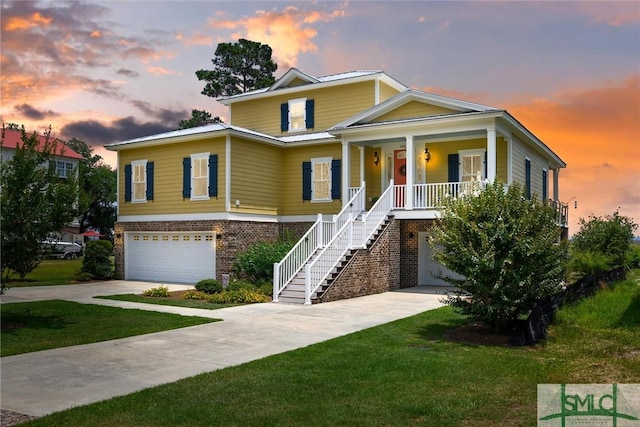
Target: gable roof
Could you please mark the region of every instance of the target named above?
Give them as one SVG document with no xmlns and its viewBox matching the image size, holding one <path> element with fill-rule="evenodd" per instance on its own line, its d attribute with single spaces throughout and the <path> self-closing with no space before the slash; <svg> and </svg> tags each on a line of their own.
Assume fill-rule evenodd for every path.
<svg viewBox="0 0 640 427">
<path fill-rule="evenodd" d="M 82 160 L 84 157 L 69 147 L 61 140 L 57 138 L 53 138 L 49 137 L 49 140 L 53 140 L 56 145 L 54 155 L 56 156 L 74 159 Z M 22 147 L 22 133 L 20 130 L 10 129 L 5 129 L 4 139 L 2 143 L 2 148 L 12 149 L 16 149 L 19 143 Z M 38 134 L 37 136 L 39 148 L 41 151 L 47 141 L 47 137 Z"/>
<path fill-rule="evenodd" d="M 470 113 L 492 111 L 498 110 L 497 108 L 465 101 L 412 89 L 409 89 L 390 98 L 383 102 L 368 109 L 332 127 L 332 129 L 342 129 L 357 124 L 365 123 L 392 111 L 410 102 L 415 101 L 433 105 L 453 110 L 457 113 Z"/>
<path fill-rule="evenodd" d="M 279 79 L 271 87 L 259 89 L 231 96 L 219 98 L 218 101 L 224 105 L 229 105 L 237 101 L 242 101 L 271 95 L 275 90 L 279 93 L 283 93 L 296 91 L 300 89 L 300 85 L 292 86 L 288 86 L 293 80 L 300 79 L 313 86 L 314 89 L 363 81 L 378 79 L 395 88 L 400 91 L 406 91 L 408 87 L 379 70 L 359 70 L 319 77 L 314 77 L 295 68 L 291 68 Z"/>
</svg>

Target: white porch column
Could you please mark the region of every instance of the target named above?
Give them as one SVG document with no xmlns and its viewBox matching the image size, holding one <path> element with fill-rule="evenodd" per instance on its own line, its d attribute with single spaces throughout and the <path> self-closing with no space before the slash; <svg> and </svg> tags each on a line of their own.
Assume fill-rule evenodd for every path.
<svg viewBox="0 0 640 427">
<path fill-rule="evenodd" d="M 360 161 L 359 160 L 360 166 L 360 176 L 359 180 L 361 183 L 365 181 L 365 147 L 360 145 L 359 149 L 359 153 Z"/>
<path fill-rule="evenodd" d="M 414 139 L 413 135 L 410 135 L 405 138 L 406 140 L 406 191 L 405 210 L 412 210 L 414 203 L 414 193 L 415 171 L 415 156 Z"/>
<path fill-rule="evenodd" d="M 559 178 L 560 168 L 555 168 L 557 169 L 552 169 L 553 173 L 553 200 L 558 202 L 559 198 Z"/>
<path fill-rule="evenodd" d="M 486 178 L 490 182 L 494 182 L 496 178 L 496 173 L 497 165 L 496 159 L 497 155 L 496 140 L 496 128 L 487 128 L 487 174 Z"/>
<path fill-rule="evenodd" d="M 341 173 L 342 189 L 341 193 L 342 199 L 342 205 L 344 208 L 349 200 L 350 166 L 350 147 L 348 141 L 342 140 L 342 166 Z"/>
</svg>

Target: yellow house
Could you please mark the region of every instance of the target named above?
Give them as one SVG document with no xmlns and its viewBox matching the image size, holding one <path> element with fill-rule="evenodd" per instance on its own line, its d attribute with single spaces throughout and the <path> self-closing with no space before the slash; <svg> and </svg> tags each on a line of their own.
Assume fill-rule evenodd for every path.
<svg viewBox="0 0 640 427">
<path fill-rule="evenodd" d="M 441 199 L 478 190 L 488 182 L 523 183 L 532 197 L 551 200 L 558 211 L 558 224 L 567 229 L 567 207 L 559 202 L 558 175 L 567 164 L 506 110 L 413 90 L 381 71 L 357 71 L 316 78 L 293 67 L 270 87 L 217 100 L 229 108 L 230 123 L 213 124 L 115 143 L 106 148 L 118 152 L 118 218 L 115 241 L 117 274 L 124 279 L 192 283 L 205 278 L 228 279 L 236 255 L 260 240 L 274 240 L 286 232 L 302 237 L 290 255 L 274 268 L 274 300 L 310 303 L 312 299 L 329 300 L 418 285 L 439 285 L 430 275 L 438 267 L 432 260 L 426 236 Z"/>
</svg>

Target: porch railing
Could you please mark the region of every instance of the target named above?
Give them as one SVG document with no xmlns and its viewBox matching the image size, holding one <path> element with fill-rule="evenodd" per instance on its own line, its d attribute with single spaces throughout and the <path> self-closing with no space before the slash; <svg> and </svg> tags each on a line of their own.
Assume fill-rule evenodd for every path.
<svg viewBox="0 0 640 427">
<path fill-rule="evenodd" d="M 278 263 L 274 263 L 273 284 L 273 301 L 277 302 L 280 294 L 287 284 L 302 268 L 320 248 L 326 247 L 350 219 L 358 215 L 364 207 L 365 199 L 365 183 L 363 182 L 362 187 L 349 189 L 350 198 L 342 210 L 329 221 L 323 218 L 322 214 L 318 214 L 317 220 L 282 260 Z"/>
<path fill-rule="evenodd" d="M 384 221 L 392 209 L 395 195 L 393 180 L 391 180 L 390 184 L 367 213 L 363 215 L 361 222 L 362 226 L 353 231 L 357 236 L 357 243 L 359 247 L 366 247 L 369 240 Z"/>
<path fill-rule="evenodd" d="M 563 203 L 559 201 L 553 200 L 549 200 L 548 202 L 555 212 L 556 218 L 556 223 L 560 226 L 564 227 L 568 227 L 568 216 L 569 209 L 568 204 Z"/>
<path fill-rule="evenodd" d="M 486 187 L 486 181 L 468 181 L 466 182 L 434 183 L 430 184 L 415 184 L 413 187 L 413 209 L 434 209 L 438 207 L 444 199 L 454 197 L 459 197 L 464 195 L 475 194 Z M 402 209 L 406 207 L 406 203 L 407 197 L 412 197 L 407 195 L 406 185 L 394 185 L 393 209 Z"/>
</svg>

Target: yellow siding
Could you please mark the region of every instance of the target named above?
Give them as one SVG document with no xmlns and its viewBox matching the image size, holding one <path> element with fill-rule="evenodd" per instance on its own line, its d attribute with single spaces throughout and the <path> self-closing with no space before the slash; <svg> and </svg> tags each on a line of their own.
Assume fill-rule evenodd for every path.
<svg viewBox="0 0 640 427">
<path fill-rule="evenodd" d="M 317 213 L 330 214 L 338 213 L 341 209 L 341 200 L 336 200 L 329 202 L 316 203 L 302 200 L 302 162 L 311 160 L 311 158 L 328 157 L 335 159 L 341 158 L 341 144 L 331 144 L 315 147 L 300 147 L 285 149 L 282 153 L 282 179 L 280 189 L 281 199 L 283 203 L 281 215 L 316 215 Z"/>
<path fill-rule="evenodd" d="M 428 116 L 448 114 L 455 113 L 455 111 L 453 110 L 417 101 L 412 101 L 403 105 L 392 111 L 374 119 L 373 122 L 382 122 L 386 121 L 410 118 Z"/>
<path fill-rule="evenodd" d="M 441 183 L 448 182 L 448 155 L 457 153 L 461 150 L 480 149 L 486 150 L 486 139 L 473 140 L 453 141 L 437 143 L 429 143 L 427 146 L 431 154 L 431 159 L 426 168 L 427 172 L 427 183 Z M 503 182 L 507 182 L 507 150 L 505 141 L 499 140 L 497 144 L 497 179 Z"/>
<path fill-rule="evenodd" d="M 296 77 L 286 86 L 284 87 L 292 87 L 304 85 L 309 84 L 309 82 L 298 77 Z"/>
<path fill-rule="evenodd" d="M 233 137 L 231 144 L 231 211 L 236 212 L 266 214 L 271 214 L 275 215 L 279 213 L 280 203 L 281 162 L 282 152 L 280 148 Z M 236 200 L 240 202 L 240 206 L 236 206 Z"/>
<path fill-rule="evenodd" d="M 361 183 L 360 180 L 360 149 L 356 146 L 351 146 L 350 153 L 350 180 L 349 187 L 359 187 Z"/>
<path fill-rule="evenodd" d="M 400 92 L 389 85 L 383 82 L 379 82 L 379 101 L 382 102 L 398 94 Z"/>
<path fill-rule="evenodd" d="M 382 156 L 381 149 L 374 147 L 366 147 L 365 152 L 365 168 L 366 194 L 367 202 L 381 195 L 381 182 Z M 373 164 L 374 154 L 377 151 L 381 159 L 380 163 L 377 165 Z M 366 206 L 371 207 L 370 202 Z"/>
<path fill-rule="evenodd" d="M 224 197 L 225 179 L 224 175 L 225 165 L 225 137 L 203 141 L 173 144 L 119 151 L 118 156 L 121 170 L 119 184 L 119 215 L 154 215 L 184 213 L 192 213 L 219 212 L 225 209 Z M 218 155 L 218 198 L 211 198 L 210 200 L 192 201 L 182 198 L 182 159 L 196 153 L 207 152 Z M 154 200 L 146 203 L 132 203 L 124 201 L 124 166 L 133 160 L 145 160 L 154 162 Z"/>
<path fill-rule="evenodd" d="M 314 99 L 315 117 L 315 128 L 308 132 L 316 132 L 325 130 L 353 116 L 374 105 L 374 81 L 335 86 L 322 89 L 314 89 L 312 84 L 307 90 L 302 86 L 299 92 L 246 101 L 237 102 L 231 105 L 232 124 L 275 136 L 288 135 L 287 131 L 283 134 L 280 129 L 280 105 L 294 99 L 303 98 Z"/>
</svg>

